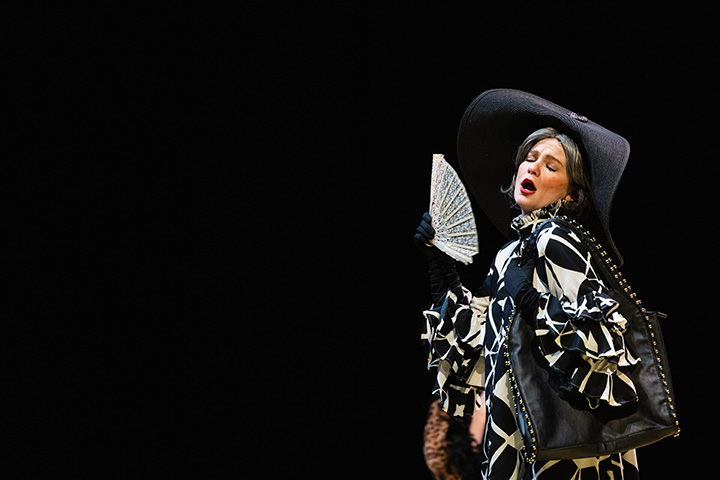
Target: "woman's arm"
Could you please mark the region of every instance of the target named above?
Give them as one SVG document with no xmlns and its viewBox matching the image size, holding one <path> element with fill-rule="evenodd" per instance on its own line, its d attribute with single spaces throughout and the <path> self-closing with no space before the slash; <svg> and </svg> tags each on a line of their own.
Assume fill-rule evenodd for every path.
<svg viewBox="0 0 720 480">
<path fill-rule="evenodd" d="M 567 226 L 560 223 L 553 222 L 541 230 L 537 238 L 537 254 L 538 262 L 534 283 L 539 293 L 536 315 L 531 319 L 544 356 L 552 368 L 560 374 L 563 389 L 571 394 L 579 394 L 585 397 L 591 407 L 595 408 L 602 402 L 612 406 L 620 406 L 637 401 L 637 394 L 631 380 L 625 375 L 624 370 L 639 362 L 626 347 L 623 334 L 627 327 L 627 321 L 618 311 L 619 303 L 609 295 L 606 287 L 598 275 L 587 247 L 580 240 Z"/>
<path fill-rule="evenodd" d="M 425 319 L 425 330 L 421 337 L 428 356 L 428 369 L 436 372 L 436 384 L 432 392 L 440 397 L 442 409 L 453 417 L 469 420 L 475 409 L 475 393 L 477 388 L 484 388 L 484 368 L 483 345 L 485 333 L 485 315 L 489 301 L 490 275 L 479 291 L 474 295 L 462 285 L 456 271 L 454 260 L 429 243 L 434 234 L 430 216 L 426 212 L 415 236 L 415 242 L 426 257 L 430 266 L 430 280 L 432 299 L 430 308 L 423 312 Z"/>
<path fill-rule="evenodd" d="M 482 449 L 483 442 L 486 424 L 486 412 L 487 414 L 485 399 L 485 389 L 479 389 L 476 394 L 476 403 L 475 410 L 470 425 L 469 430 L 472 440 L 471 446 L 475 449 L 479 450 Z"/>
<path fill-rule="evenodd" d="M 477 388 L 484 388 L 485 378 L 483 348 L 485 333 L 486 310 L 490 297 L 474 297 L 466 288 L 462 287 L 461 295 L 449 290 L 443 302 L 424 311 L 425 329 L 421 337 L 428 359 L 428 369 L 436 373 L 436 382 L 432 392 L 441 398 L 441 408 L 450 415 L 459 419 L 469 420 L 475 409 L 475 392 Z"/>
<path fill-rule="evenodd" d="M 435 231 L 431 224 L 431 216 L 427 211 L 423 217 L 414 237 L 414 242 L 428 262 L 429 270 L 431 293 L 431 303 L 434 305 L 442 302 L 448 290 L 459 291 L 461 284 L 456 270 L 455 261 L 450 257 L 433 245 L 431 241 L 435 236 Z"/>
</svg>

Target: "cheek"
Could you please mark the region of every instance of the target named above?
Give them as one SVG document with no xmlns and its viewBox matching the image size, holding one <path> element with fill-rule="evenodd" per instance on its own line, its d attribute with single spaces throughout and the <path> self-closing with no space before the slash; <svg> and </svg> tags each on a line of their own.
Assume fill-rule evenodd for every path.
<svg viewBox="0 0 720 480">
<path fill-rule="evenodd" d="M 527 174 L 527 170 L 528 170 L 524 163 L 518 167 L 515 177 L 515 185 L 518 185 L 521 179 L 525 177 Z"/>
<path fill-rule="evenodd" d="M 567 191 L 569 187 L 569 183 L 566 178 L 562 178 L 558 176 L 554 176 L 550 177 L 546 177 L 543 182 L 545 187 L 549 189 L 561 191 Z"/>
</svg>

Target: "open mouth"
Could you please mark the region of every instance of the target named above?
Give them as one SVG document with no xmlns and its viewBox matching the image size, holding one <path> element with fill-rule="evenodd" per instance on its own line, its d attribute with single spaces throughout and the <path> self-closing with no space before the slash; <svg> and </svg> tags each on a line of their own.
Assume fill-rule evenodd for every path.
<svg viewBox="0 0 720 480">
<path fill-rule="evenodd" d="M 527 194 L 533 193 L 537 190 L 534 184 L 531 179 L 525 179 L 521 184 L 521 188 L 520 188 L 522 193 Z"/>
</svg>

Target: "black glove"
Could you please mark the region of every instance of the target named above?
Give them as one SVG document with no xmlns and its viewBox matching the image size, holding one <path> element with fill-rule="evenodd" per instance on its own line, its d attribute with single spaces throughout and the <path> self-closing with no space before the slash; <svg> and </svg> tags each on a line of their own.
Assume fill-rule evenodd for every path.
<svg viewBox="0 0 720 480">
<path fill-rule="evenodd" d="M 533 278 L 535 269 L 537 262 L 537 254 L 525 255 L 521 258 L 511 258 L 504 274 L 505 288 L 509 295 L 513 297 L 515 305 L 523 312 L 525 320 L 530 321 L 535 318 L 540 297 L 540 293 L 533 287 Z"/>
<path fill-rule="evenodd" d="M 456 269 L 454 260 L 429 242 L 435 237 L 435 231 L 431 224 L 431 215 L 426 211 L 414 237 L 414 242 L 423 254 L 428 262 L 429 266 L 430 280 L 432 302 L 435 306 L 442 301 L 449 290 L 459 288 L 461 284 Z"/>
</svg>

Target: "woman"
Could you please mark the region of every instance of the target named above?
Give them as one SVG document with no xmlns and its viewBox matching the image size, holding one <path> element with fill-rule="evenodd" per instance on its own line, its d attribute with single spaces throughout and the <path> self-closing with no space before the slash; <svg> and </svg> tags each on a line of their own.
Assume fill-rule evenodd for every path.
<svg viewBox="0 0 720 480">
<path fill-rule="evenodd" d="M 589 217 L 600 222 L 604 243 L 620 258 L 608 232 L 610 204 L 630 151 L 625 140 L 583 117 L 532 95 L 511 90 L 496 90 L 483 93 L 468 108 L 459 129 L 458 150 L 465 181 L 488 216 L 504 232 L 510 224 L 514 239 L 500 249 L 482 286 L 473 294 L 460 283 L 453 260 L 428 243 L 435 236 L 426 213 L 414 238 L 429 262 L 432 304 L 424 314 L 427 324 L 422 338 L 428 353 L 429 368 L 438 372 L 435 392 L 441 399 L 432 407 L 426 430 L 426 461 L 437 478 L 532 479 L 638 479 L 635 451 L 595 458 L 525 463 L 521 452 L 523 443 L 516 419 L 506 365 L 501 352 L 507 320 L 516 309 L 533 327 L 543 354 L 557 374 L 567 398 L 579 399 L 594 408 L 601 404 L 617 406 L 635 401 L 634 392 L 611 379 L 638 361 L 622 345 L 625 320 L 617 311 L 617 302 L 605 294 L 605 288 L 592 265 L 587 250 L 573 233 L 556 223 L 544 224 L 548 218 L 563 215 L 582 220 Z M 508 173 L 501 160 L 515 150 L 512 183 L 502 191 L 511 197 L 520 214 L 510 221 L 509 209 L 498 202 L 501 178 Z M 446 431 L 464 432 L 451 437 Z"/>
</svg>

